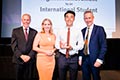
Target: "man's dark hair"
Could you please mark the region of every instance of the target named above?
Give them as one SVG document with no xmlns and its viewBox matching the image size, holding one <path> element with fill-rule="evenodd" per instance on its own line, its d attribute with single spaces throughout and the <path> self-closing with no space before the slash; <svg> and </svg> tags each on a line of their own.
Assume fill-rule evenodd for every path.
<svg viewBox="0 0 120 80">
<path fill-rule="evenodd" d="M 70 10 L 68 10 L 64 15 L 65 18 L 66 16 L 66 14 L 70 13 L 74 15 L 75 17 L 75 12 Z"/>
</svg>

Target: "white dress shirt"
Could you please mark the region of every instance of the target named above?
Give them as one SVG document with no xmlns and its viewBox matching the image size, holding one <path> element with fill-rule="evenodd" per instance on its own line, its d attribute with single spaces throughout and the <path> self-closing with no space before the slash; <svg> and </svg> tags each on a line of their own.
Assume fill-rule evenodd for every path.
<svg viewBox="0 0 120 80">
<path fill-rule="evenodd" d="M 73 25 L 71 28 L 70 26 L 70 45 L 71 45 L 73 49 L 69 51 L 69 55 L 71 55 L 78 54 L 78 50 L 84 49 L 83 48 L 84 43 L 82 33 L 80 29 L 76 29 Z M 57 37 L 56 41 L 56 45 L 55 45 L 57 49 L 59 49 L 60 52 L 64 54 L 66 54 L 66 49 L 61 49 L 60 46 L 60 41 L 64 42 L 65 44 L 67 41 L 67 35 L 68 27 L 66 27 L 62 29 L 57 32 L 57 36 L 55 37 Z"/>
<path fill-rule="evenodd" d="M 27 34 L 29 34 L 29 26 L 27 29 Z M 23 27 L 24 35 L 25 33 L 25 27 Z"/>
</svg>

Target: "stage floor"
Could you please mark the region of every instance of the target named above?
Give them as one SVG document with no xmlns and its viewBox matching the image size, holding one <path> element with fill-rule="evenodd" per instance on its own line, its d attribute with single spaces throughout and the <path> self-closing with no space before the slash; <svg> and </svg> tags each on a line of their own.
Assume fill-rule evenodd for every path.
<svg viewBox="0 0 120 80">
<path fill-rule="evenodd" d="M 101 70 L 100 76 L 101 74 L 101 80 L 120 80 L 120 70 Z M 82 80 L 81 75 L 82 77 L 82 74 L 80 70 L 78 73 L 78 79 L 76 80 Z M 14 79 L 0 79 L 1 80 L 16 80 Z M 69 77 L 70 76 L 67 76 L 67 80 L 70 80 Z M 35 78 L 35 80 L 36 80 L 36 79 Z"/>
<path fill-rule="evenodd" d="M 120 70 L 101 70 L 100 74 L 101 76 L 101 80 L 120 80 Z M 82 72 L 80 70 L 78 73 L 78 79 L 76 80 L 82 80 L 82 76 L 81 78 L 82 75 Z M 69 80 L 69 76 L 68 75 L 68 80 Z"/>
</svg>

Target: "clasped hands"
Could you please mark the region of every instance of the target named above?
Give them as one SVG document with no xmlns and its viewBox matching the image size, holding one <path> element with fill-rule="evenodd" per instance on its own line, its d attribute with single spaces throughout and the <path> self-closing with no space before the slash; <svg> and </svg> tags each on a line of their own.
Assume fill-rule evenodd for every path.
<svg viewBox="0 0 120 80">
<path fill-rule="evenodd" d="M 55 49 L 51 49 L 53 50 L 47 50 L 46 52 L 47 56 L 50 56 L 55 55 L 54 51 L 55 53 Z"/>
<path fill-rule="evenodd" d="M 26 55 L 21 55 L 20 57 L 24 62 L 28 62 L 30 60 L 30 56 Z"/>
</svg>

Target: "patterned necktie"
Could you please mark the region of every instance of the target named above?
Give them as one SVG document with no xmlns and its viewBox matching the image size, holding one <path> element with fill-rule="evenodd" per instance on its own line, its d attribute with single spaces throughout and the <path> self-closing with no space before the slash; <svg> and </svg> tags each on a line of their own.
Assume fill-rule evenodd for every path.
<svg viewBox="0 0 120 80">
<path fill-rule="evenodd" d="M 28 36 L 27 29 L 25 29 L 25 36 L 26 42 L 28 40 Z"/>
<path fill-rule="evenodd" d="M 69 46 L 70 40 L 70 28 L 68 28 L 67 37 L 67 46 Z M 70 57 L 69 56 L 69 49 L 66 49 L 66 58 Z"/>
<path fill-rule="evenodd" d="M 87 55 L 88 55 L 88 41 L 89 31 L 89 27 L 87 33 L 85 40 L 84 47 L 84 54 Z"/>
</svg>

